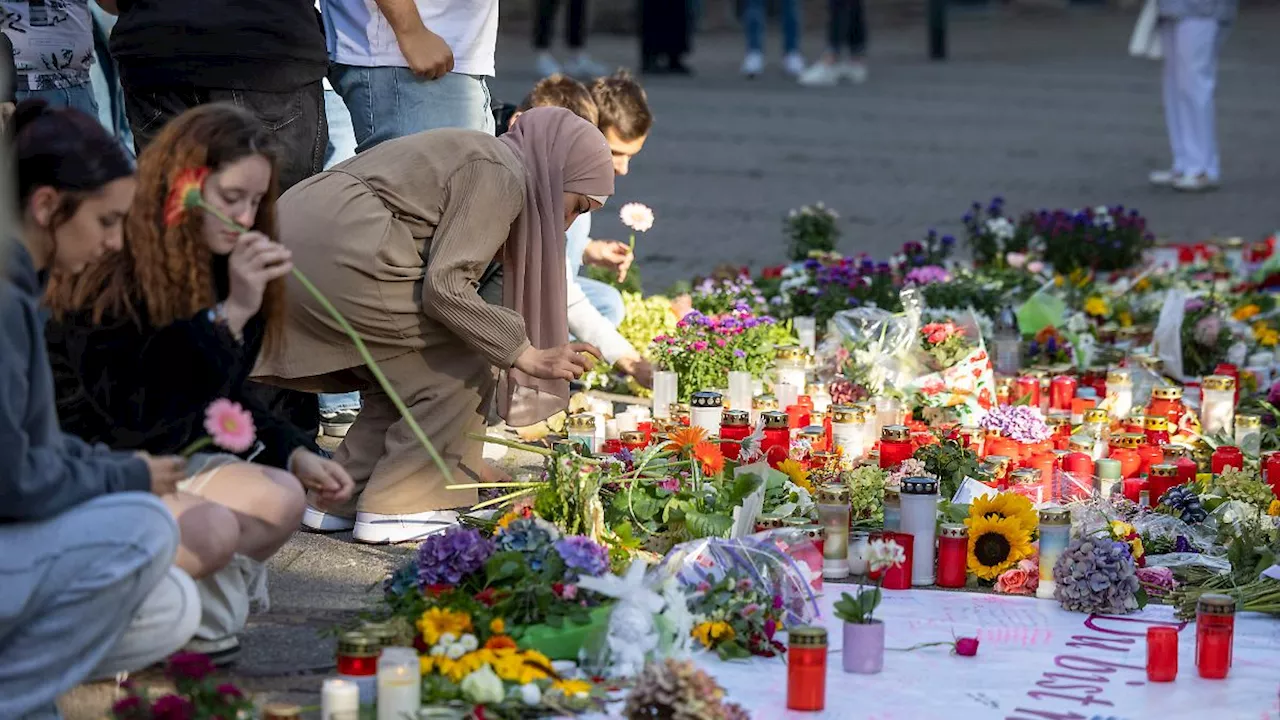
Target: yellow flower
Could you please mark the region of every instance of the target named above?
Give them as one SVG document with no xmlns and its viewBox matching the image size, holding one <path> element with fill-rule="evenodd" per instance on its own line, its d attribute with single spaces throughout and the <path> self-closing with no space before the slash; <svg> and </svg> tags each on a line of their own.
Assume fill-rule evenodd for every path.
<svg viewBox="0 0 1280 720">
<path fill-rule="evenodd" d="M 813 488 L 812 484 L 809 480 L 809 471 L 804 468 L 798 461 L 788 458 L 780 463 L 777 469 L 787 475 L 791 482 L 804 489 L 811 494 L 813 493 Z"/>
<path fill-rule="evenodd" d="M 1016 493 L 1007 492 L 991 496 L 975 498 L 970 505 L 970 517 L 965 524 L 970 524 L 978 518 L 1006 518 L 1014 520 L 1029 534 L 1035 531 L 1038 526 L 1038 516 L 1030 500 L 1026 497 Z"/>
<path fill-rule="evenodd" d="M 1106 300 L 1100 296 L 1095 295 L 1090 297 L 1085 300 L 1083 307 L 1085 313 L 1092 316 L 1102 318 L 1108 317 L 1110 313 L 1110 308 Z"/>
<path fill-rule="evenodd" d="M 521 684 L 525 684 L 550 677 L 551 673 L 551 661 L 544 655 L 534 650 L 519 651 L 511 649 L 492 650 L 493 660 L 490 664 L 498 675 L 504 680 Z"/>
<path fill-rule="evenodd" d="M 488 663 L 490 651 L 484 650 L 478 650 L 466 654 L 455 660 L 450 658 L 446 655 L 433 656 L 429 655 L 420 656 L 420 672 L 424 675 L 435 673 L 446 677 L 455 683 L 459 682 L 468 675 Z"/>
<path fill-rule="evenodd" d="M 1128 310 L 1118 313 L 1118 321 L 1121 327 L 1131 327 L 1133 324 L 1133 318 L 1131 313 Z"/>
<path fill-rule="evenodd" d="M 593 687 L 591 683 L 581 680 L 572 679 L 568 680 L 558 680 L 553 683 L 552 688 L 567 697 L 584 696 L 589 695 Z"/>
<path fill-rule="evenodd" d="M 980 579 L 994 580 L 1003 572 L 1034 552 L 1031 545 L 1029 532 L 1015 518 L 981 517 L 969 519 L 969 546 L 967 562 L 968 570 Z"/>
<path fill-rule="evenodd" d="M 489 625 L 490 632 L 496 634 L 503 634 L 505 631 L 505 624 L 502 618 L 494 618 Z"/>
<path fill-rule="evenodd" d="M 1138 291 L 1145 291 L 1151 287 L 1151 283 L 1148 277 L 1144 277 L 1135 284 L 1134 289 Z"/>
<path fill-rule="evenodd" d="M 458 638 L 463 634 L 472 631 L 472 619 L 467 613 L 437 608 L 429 608 L 420 618 L 416 624 L 424 639 L 428 645 L 434 645 L 444 633 L 449 633 Z"/>
<path fill-rule="evenodd" d="M 1055 286 L 1060 287 L 1064 284 L 1064 279 L 1062 275 L 1058 274 L 1054 276 L 1054 282 Z"/>
<path fill-rule="evenodd" d="M 1267 514 L 1270 516 L 1280 516 L 1280 499 L 1276 499 L 1271 502 L 1268 508 Z"/>
<path fill-rule="evenodd" d="M 1124 539 L 1135 532 L 1135 528 L 1130 524 L 1119 520 L 1111 521 L 1110 529 L 1114 537 L 1118 539 Z"/>
<path fill-rule="evenodd" d="M 691 635 L 707 648 L 713 648 L 721 643 L 732 640 L 736 634 L 732 627 L 728 623 L 721 621 L 705 621 L 692 628 Z"/>
<path fill-rule="evenodd" d="M 1251 304 L 1239 307 L 1235 310 L 1232 315 L 1235 320 L 1240 321 L 1247 321 L 1260 313 L 1261 309 L 1257 304 Z"/>
<path fill-rule="evenodd" d="M 515 521 L 521 517 L 520 513 L 514 510 L 511 510 L 499 518 L 496 524 L 495 535 L 498 531 L 507 529 L 511 522 Z"/>
</svg>

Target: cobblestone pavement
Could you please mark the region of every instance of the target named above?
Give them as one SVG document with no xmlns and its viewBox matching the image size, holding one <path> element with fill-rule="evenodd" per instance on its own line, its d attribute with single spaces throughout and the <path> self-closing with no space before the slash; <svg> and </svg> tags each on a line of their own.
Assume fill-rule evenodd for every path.
<svg viewBox="0 0 1280 720">
<path fill-rule="evenodd" d="M 787 209 L 821 200 L 843 215 L 840 250 L 886 255 L 932 228 L 956 232 L 969 203 L 1002 194 L 1014 210 L 1120 203 L 1143 210 L 1160 236 L 1179 241 L 1221 236 L 1256 237 L 1280 228 L 1280 90 L 1280 59 L 1273 42 L 1280 33 L 1280 7 L 1244 9 L 1222 52 L 1218 100 L 1225 187 L 1217 193 L 1192 197 L 1147 187 L 1147 171 L 1170 164 L 1160 101 L 1160 63 L 1128 58 L 1127 44 L 1137 10 L 953 10 L 950 61 L 933 64 L 926 59 L 923 20 L 871 19 L 870 82 L 860 87 L 805 89 L 785 80 L 777 66 L 777 30 L 768 38 L 775 65 L 771 75 L 750 82 L 737 75 L 743 46 L 734 34 L 699 39 L 692 63 L 699 75 L 692 79 L 657 78 L 645 81 L 658 124 L 610 207 L 593 219 L 598 237 L 626 238 L 615 211 L 625 201 L 642 201 L 654 207 L 657 224 L 636 245 L 646 290 L 655 292 L 723 262 L 759 267 L 782 261 L 781 220 Z M 519 37 L 503 43 L 494 95 L 517 103 L 535 79 L 530 52 Z M 604 62 L 635 65 L 634 41 L 609 37 L 592 40 L 592 51 Z M 822 36 L 810 33 L 803 47 L 812 58 L 822 49 Z"/>
<path fill-rule="evenodd" d="M 1161 235 L 1185 240 L 1217 234 L 1251 237 L 1280 228 L 1280 149 L 1276 128 L 1280 126 L 1279 60 L 1270 41 L 1280 35 L 1280 9 L 1244 11 L 1247 19 L 1228 39 L 1222 63 L 1219 103 L 1226 187 L 1215 195 L 1185 196 L 1153 191 L 1144 184 L 1146 170 L 1167 162 L 1156 64 L 1124 56 L 1132 15 L 1102 10 L 955 12 L 952 28 L 952 59 L 943 65 L 926 62 L 922 22 L 872 27 L 872 79 L 866 86 L 813 90 L 798 88 L 777 74 L 750 83 L 736 76 L 741 49 L 736 35 L 699 39 L 694 79 L 656 79 L 647 83 L 659 124 L 611 208 L 633 199 L 651 204 L 657 213 L 656 228 L 638 242 L 639 261 L 650 292 L 722 262 L 759 266 L 783 260 L 780 221 L 786 209 L 821 199 L 843 214 L 842 250 L 885 254 L 932 227 L 951 231 L 971 201 L 1002 193 L 1014 208 L 1122 203 L 1143 209 Z M 376 601 L 375 584 L 412 548 L 356 546 L 345 538 L 300 534 L 271 562 L 271 611 L 254 617 L 242 638 L 245 652 L 231 677 L 264 697 L 315 704 L 321 677 L 333 668 L 333 641 L 323 631 L 353 618 Z M 518 101 L 535 79 L 524 34 L 503 37 L 494 96 Z M 62 703 L 70 719 L 102 717 L 113 692 L 107 684 L 81 687 Z M 593 50 L 602 61 L 634 63 L 634 42 L 623 38 L 594 38 Z M 596 219 L 598 237 L 623 237 L 613 211 Z M 822 40 L 810 35 L 805 48 L 816 53 Z"/>
</svg>

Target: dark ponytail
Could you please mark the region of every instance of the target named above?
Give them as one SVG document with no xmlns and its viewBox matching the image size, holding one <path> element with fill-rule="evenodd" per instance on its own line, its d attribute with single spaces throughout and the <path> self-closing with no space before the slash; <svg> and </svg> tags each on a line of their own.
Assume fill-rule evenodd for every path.
<svg viewBox="0 0 1280 720">
<path fill-rule="evenodd" d="M 16 169 L 19 207 L 24 210 L 31 195 L 39 187 L 50 187 L 64 193 L 65 199 L 55 216 L 55 225 L 73 216 L 82 200 L 114 180 L 134 175 L 132 163 L 119 142 L 100 125 L 98 120 L 72 108 L 51 108 L 43 99 L 29 99 L 17 104 L 9 124 Z"/>
</svg>

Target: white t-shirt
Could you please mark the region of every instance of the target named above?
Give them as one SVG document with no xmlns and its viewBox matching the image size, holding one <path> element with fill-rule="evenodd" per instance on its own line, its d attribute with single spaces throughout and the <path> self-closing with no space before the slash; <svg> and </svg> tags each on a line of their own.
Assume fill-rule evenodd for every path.
<svg viewBox="0 0 1280 720">
<path fill-rule="evenodd" d="M 426 28 L 438 35 L 450 46 L 455 58 L 454 72 L 492 77 L 495 73 L 495 56 L 498 22 L 498 0 L 415 0 L 419 14 Z M 408 66 L 399 48 L 394 32 L 374 0 L 321 0 L 330 60 L 341 64 L 366 67 Z"/>
</svg>

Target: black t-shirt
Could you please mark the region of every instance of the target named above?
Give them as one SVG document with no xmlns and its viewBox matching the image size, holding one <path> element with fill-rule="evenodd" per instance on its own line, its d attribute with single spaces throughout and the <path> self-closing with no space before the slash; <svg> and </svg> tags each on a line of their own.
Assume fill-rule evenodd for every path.
<svg viewBox="0 0 1280 720">
<path fill-rule="evenodd" d="M 112 32 L 109 49 L 120 65 L 123 82 L 134 88 L 185 86 L 211 88 L 287 92 L 321 80 L 327 72 L 328 62 L 324 32 L 313 0 L 119 0 L 119 19 Z"/>
<path fill-rule="evenodd" d="M 0 97 L 0 102 L 16 102 L 16 88 L 18 80 L 14 58 L 14 49 L 11 41 L 6 34 L 0 33 L 0 75 L 4 81 L 3 93 Z"/>
</svg>

